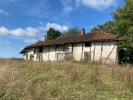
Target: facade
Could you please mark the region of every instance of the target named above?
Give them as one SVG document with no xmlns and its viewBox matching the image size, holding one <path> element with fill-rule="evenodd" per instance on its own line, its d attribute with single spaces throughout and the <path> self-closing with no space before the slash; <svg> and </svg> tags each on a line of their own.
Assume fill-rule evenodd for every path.
<svg viewBox="0 0 133 100">
<path fill-rule="evenodd" d="M 117 61 L 117 36 L 109 33 L 99 32 L 94 32 L 96 33 L 82 34 L 83 35 L 67 36 L 61 37 L 53 40 L 41 41 L 38 42 L 29 46 L 28 46 L 21 51 L 21 54 L 23 54 L 25 60 L 42 61 L 60 61 L 68 59 L 72 59 L 76 61 L 85 60 L 89 61 L 93 61 L 107 63 L 116 63 Z"/>
</svg>

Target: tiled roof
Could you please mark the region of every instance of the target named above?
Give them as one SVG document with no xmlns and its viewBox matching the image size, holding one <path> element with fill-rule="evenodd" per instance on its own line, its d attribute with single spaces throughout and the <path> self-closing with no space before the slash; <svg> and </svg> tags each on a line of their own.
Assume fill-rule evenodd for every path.
<svg viewBox="0 0 133 100">
<path fill-rule="evenodd" d="M 76 35 L 68 36 L 60 37 L 56 39 L 43 41 L 39 41 L 34 44 L 31 45 L 24 48 L 20 53 L 24 53 L 26 49 L 37 47 L 42 46 L 58 45 L 62 44 L 77 43 L 81 42 L 94 41 L 114 41 L 118 40 L 118 37 L 115 35 L 109 33 L 101 32 L 97 32 L 93 33 L 88 33 L 84 35 Z"/>
</svg>

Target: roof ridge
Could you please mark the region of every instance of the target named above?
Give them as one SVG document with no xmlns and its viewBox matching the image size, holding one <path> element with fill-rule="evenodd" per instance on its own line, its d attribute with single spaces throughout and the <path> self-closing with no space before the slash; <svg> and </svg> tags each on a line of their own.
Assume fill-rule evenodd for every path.
<svg viewBox="0 0 133 100">
<path fill-rule="evenodd" d="M 80 36 L 82 34 L 77 34 L 75 35 L 65 35 L 62 37 L 66 37 L 75 36 Z"/>
</svg>

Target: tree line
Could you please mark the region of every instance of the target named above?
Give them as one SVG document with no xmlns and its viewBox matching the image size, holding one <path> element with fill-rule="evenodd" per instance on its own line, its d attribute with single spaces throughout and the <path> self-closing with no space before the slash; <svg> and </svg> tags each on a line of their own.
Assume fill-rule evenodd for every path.
<svg viewBox="0 0 133 100">
<path fill-rule="evenodd" d="M 63 33 L 59 31 L 54 29 L 55 28 L 51 28 L 47 31 L 47 35 L 45 36 L 46 40 L 50 40 L 55 39 L 62 36 L 75 35 L 76 35 L 80 34 L 80 30 L 79 32 L 78 28 L 74 27 L 75 28 L 71 28 L 67 31 L 63 32 Z"/>
</svg>

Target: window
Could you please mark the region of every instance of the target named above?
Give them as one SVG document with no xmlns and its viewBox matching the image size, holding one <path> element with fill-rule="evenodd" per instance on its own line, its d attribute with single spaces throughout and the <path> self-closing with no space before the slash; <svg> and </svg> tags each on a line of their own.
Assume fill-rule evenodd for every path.
<svg viewBox="0 0 133 100">
<path fill-rule="evenodd" d="M 91 42 L 85 42 L 85 47 L 91 47 Z"/>
<path fill-rule="evenodd" d="M 43 47 L 39 47 L 39 52 L 42 53 L 43 51 Z"/>
<path fill-rule="evenodd" d="M 56 48 L 59 48 L 61 46 L 57 45 L 56 44 Z"/>
</svg>

